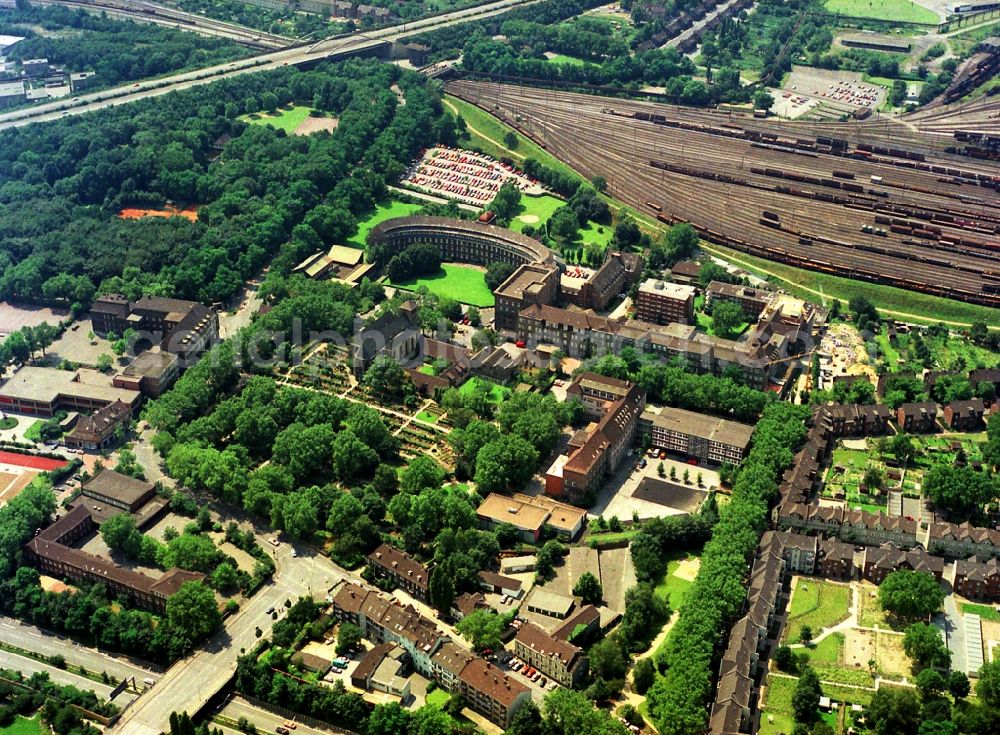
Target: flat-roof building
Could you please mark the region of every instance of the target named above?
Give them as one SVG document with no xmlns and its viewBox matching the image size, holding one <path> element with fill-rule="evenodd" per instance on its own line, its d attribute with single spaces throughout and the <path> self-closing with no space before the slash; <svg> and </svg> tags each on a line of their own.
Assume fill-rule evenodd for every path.
<svg viewBox="0 0 1000 735">
<path fill-rule="evenodd" d="M 179 366 L 178 359 L 175 354 L 155 348 L 140 352 L 124 370 L 113 378 L 112 382 L 114 386 L 131 390 L 137 390 L 149 398 L 155 398 L 171 386 L 179 374 Z"/>
<path fill-rule="evenodd" d="M 716 464 L 728 463 L 738 465 L 746 458 L 754 428 L 745 424 L 671 407 L 663 407 L 658 409 L 649 409 L 642 414 L 641 423 L 643 431 L 648 432 L 653 446 Z"/>
<path fill-rule="evenodd" d="M 155 495 L 155 489 L 152 484 L 112 470 L 105 469 L 82 485 L 82 495 L 116 507 L 130 513 L 136 512 Z"/>
<path fill-rule="evenodd" d="M 694 304 L 696 289 L 692 286 L 656 279 L 649 279 L 640 284 L 635 303 L 636 313 L 639 319 L 656 324 L 664 324 L 675 323 L 690 324 L 694 322 Z"/>
<path fill-rule="evenodd" d="M 529 263 L 520 265 L 494 292 L 495 300 L 495 322 L 498 329 L 516 329 L 518 314 L 530 305 L 546 305 L 555 303 L 559 297 L 560 279 L 559 271 L 555 266 L 540 264 Z"/>
<path fill-rule="evenodd" d="M 505 525 L 510 525 L 520 531 L 523 539 L 531 544 L 541 539 L 543 527 L 548 526 L 556 531 L 560 536 L 569 540 L 575 539 L 582 529 L 586 518 L 586 511 L 542 496 L 529 496 L 521 494 L 507 496 L 492 492 L 480 505 L 476 512 L 481 525 L 487 529 L 493 529 Z"/>
<path fill-rule="evenodd" d="M 51 418 L 58 410 L 71 410 L 90 413 L 116 402 L 121 402 L 134 412 L 141 402 L 141 395 L 138 391 L 115 387 L 111 377 L 98 371 L 83 368 L 73 371 L 44 367 L 22 366 L 0 388 L 0 406 L 9 411 Z"/>
<path fill-rule="evenodd" d="M 706 307 L 712 307 L 716 302 L 725 301 L 737 304 L 749 320 L 757 320 L 761 314 L 776 297 L 775 292 L 743 285 L 712 281 L 706 289 L 705 296 Z"/>
</svg>

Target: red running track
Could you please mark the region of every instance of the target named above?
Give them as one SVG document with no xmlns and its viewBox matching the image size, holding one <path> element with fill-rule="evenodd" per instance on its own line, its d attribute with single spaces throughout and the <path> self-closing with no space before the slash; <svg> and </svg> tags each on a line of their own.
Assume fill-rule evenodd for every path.
<svg viewBox="0 0 1000 735">
<path fill-rule="evenodd" d="M 57 460 L 48 458 L 5 451 L 0 450 L 0 463 L 4 463 L 44 471 L 49 471 L 63 467 L 69 463 L 65 460 Z"/>
</svg>

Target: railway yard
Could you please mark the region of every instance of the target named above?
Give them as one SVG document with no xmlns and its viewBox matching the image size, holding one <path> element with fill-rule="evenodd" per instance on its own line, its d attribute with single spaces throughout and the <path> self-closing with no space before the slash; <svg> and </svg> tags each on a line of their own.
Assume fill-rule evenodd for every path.
<svg viewBox="0 0 1000 735">
<path fill-rule="evenodd" d="M 791 265 L 995 307 L 1000 305 L 1000 162 L 946 152 L 956 148 L 954 138 L 917 133 L 897 123 L 873 122 L 818 124 L 769 122 L 692 109 L 511 85 L 462 80 L 448 83 L 449 92 L 502 118 L 587 177 L 604 176 L 613 196 L 664 222 L 689 221 L 707 241 Z"/>
</svg>

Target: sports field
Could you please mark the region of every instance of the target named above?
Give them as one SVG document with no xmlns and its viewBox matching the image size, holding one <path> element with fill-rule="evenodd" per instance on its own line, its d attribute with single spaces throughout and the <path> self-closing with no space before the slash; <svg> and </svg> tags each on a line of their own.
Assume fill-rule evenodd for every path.
<svg viewBox="0 0 1000 735">
<path fill-rule="evenodd" d="M 430 292 L 440 296 L 447 296 L 455 299 L 462 303 L 478 307 L 492 307 L 494 303 L 494 296 L 486 284 L 483 271 L 467 266 L 455 264 L 442 264 L 442 270 L 436 274 L 408 280 L 399 283 L 390 281 L 389 285 L 406 290 L 415 290 L 422 286 L 426 286 Z"/>
<path fill-rule="evenodd" d="M 566 203 L 562 200 L 551 195 L 533 196 L 522 195 L 520 204 L 522 212 L 511 220 L 510 229 L 520 233 L 527 224 L 535 227 L 547 221 L 555 211 Z"/>
<path fill-rule="evenodd" d="M 940 20 L 937 14 L 930 10 L 907 0 L 826 0 L 824 7 L 831 13 L 838 13 L 845 16 L 912 23 L 937 24 Z"/>
<path fill-rule="evenodd" d="M 357 234 L 348 239 L 348 243 L 365 250 L 367 243 L 367 237 L 369 233 L 375 226 L 384 221 L 393 218 L 414 215 L 421 209 L 421 205 L 390 200 L 391 201 L 377 205 L 376 210 L 365 219 L 359 222 Z"/>
</svg>

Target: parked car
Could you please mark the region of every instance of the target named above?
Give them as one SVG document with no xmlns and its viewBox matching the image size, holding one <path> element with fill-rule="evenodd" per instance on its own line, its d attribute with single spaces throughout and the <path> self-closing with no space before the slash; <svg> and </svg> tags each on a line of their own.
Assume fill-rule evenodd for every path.
<svg viewBox="0 0 1000 735">
<path fill-rule="evenodd" d="M 640 469 L 644 469 L 647 465 L 648 464 L 647 460 L 644 458 L 639 462 L 639 467 Z"/>
</svg>

